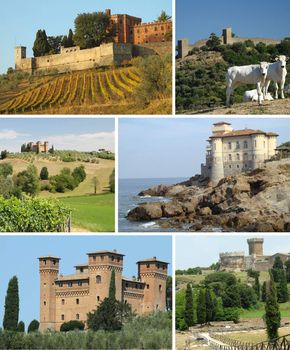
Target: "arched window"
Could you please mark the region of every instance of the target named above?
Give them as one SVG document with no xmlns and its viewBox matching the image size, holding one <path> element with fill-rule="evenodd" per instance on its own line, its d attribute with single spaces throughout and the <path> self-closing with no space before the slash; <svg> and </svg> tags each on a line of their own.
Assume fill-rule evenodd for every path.
<svg viewBox="0 0 290 350">
<path fill-rule="evenodd" d="M 236 148 L 239 149 L 240 149 L 240 144 L 238 140 L 236 143 Z"/>
<path fill-rule="evenodd" d="M 159 292 L 163 291 L 162 290 L 162 285 L 160 283 L 159 288 Z"/>
<path fill-rule="evenodd" d="M 96 283 L 99 284 L 101 283 L 101 279 L 102 280 L 100 275 L 97 275 L 96 278 Z"/>
<path fill-rule="evenodd" d="M 244 143 L 244 148 L 247 149 L 248 147 L 248 141 L 245 140 Z"/>
<path fill-rule="evenodd" d="M 248 153 L 244 153 L 244 161 L 248 161 Z"/>
<path fill-rule="evenodd" d="M 228 142 L 228 149 L 231 150 L 232 149 L 231 142 Z"/>
<path fill-rule="evenodd" d="M 237 161 L 241 160 L 240 159 L 240 154 L 238 152 L 236 156 L 237 157 Z"/>
<path fill-rule="evenodd" d="M 76 314 L 76 320 L 79 320 L 80 317 L 79 314 Z"/>
<path fill-rule="evenodd" d="M 230 153 L 228 157 L 229 161 L 232 161 L 232 155 Z"/>
</svg>

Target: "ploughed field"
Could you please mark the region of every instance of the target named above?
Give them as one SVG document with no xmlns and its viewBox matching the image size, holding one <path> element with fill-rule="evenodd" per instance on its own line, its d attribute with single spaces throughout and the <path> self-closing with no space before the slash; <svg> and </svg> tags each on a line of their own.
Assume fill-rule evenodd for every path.
<svg viewBox="0 0 290 350">
<path fill-rule="evenodd" d="M 64 114 L 69 113 L 73 114 L 78 113 L 99 113 L 99 114 L 111 112 L 118 113 L 118 109 L 124 109 L 134 102 L 134 91 L 140 83 L 140 78 L 136 69 L 131 67 L 102 70 L 90 70 L 61 74 L 55 76 L 39 77 L 33 77 L 31 84 L 27 80 L 22 82 L 17 88 L 10 91 L 0 92 L 0 114 L 49 114 L 60 113 Z"/>
</svg>

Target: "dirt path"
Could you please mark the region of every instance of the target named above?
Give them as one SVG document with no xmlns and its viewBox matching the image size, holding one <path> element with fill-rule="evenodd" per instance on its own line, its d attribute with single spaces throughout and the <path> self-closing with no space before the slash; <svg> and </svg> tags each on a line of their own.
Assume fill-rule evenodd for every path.
<svg viewBox="0 0 290 350">
<path fill-rule="evenodd" d="M 230 107 L 225 107 L 211 108 L 199 111 L 188 111 L 183 114 L 193 114 L 226 115 L 273 115 L 281 115 L 290 114 L 290 98 L 287 98 L 283 100 L 280 99 L 272 101 L 264 101 L 260 107 L 257 102 L 237 103 Z"/>
</svg>

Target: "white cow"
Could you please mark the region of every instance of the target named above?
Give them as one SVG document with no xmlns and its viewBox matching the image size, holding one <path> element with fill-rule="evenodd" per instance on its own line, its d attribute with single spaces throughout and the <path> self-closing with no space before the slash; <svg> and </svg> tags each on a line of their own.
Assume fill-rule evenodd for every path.
<svg viewBox="0 0 290 350">
<path fill-rule="evenodd" d="M 246 91 L 245 92 L 243 96 L 243 101 L 245 102 L 258 101 L 258 94 L 257 89 L 255 89 Z M 271 94 L 270 93 L 266 93 L 268 94 L 264 97 L 262 93 L 261 97 L 261 101 L 267 100 L 270 101 L 274 100 Z"/>
<path fill-rule="evenodd" d="M 260 62 L 260 64 L 253 65 L 239 66 L 230 67 L 227 72 L 226 77 L 227 84 L 226 97 L 226 103 L 228 107 L 230 103 L 230 96 L 234 93 L 234 89 L 242 85 L 249 84 L 256 84 L 256 88 L 258 93 L 258 101 L 260 105 L 261 102 L 262 89 L 264 86 L 267 75 L 267 71 L 268 69 L 269 63 L 265 62 Z"/>
<path fill-rule="evenodd" d="M 280 90 L 281 98 L 284 99 L 284 86 L 287 73 L 286 65 L 286 61 L 289 59 L 284 55 L 281 55 L 277 56 L 274 63 L 269 63 L 269 65 L 264 91 L 264 95 L 268 94 L 268 90 L 271 80 L 274 82 L 275 89 L 275 93 L 274 98 L 278 100 L 278 82 L 280 85 Z"/>
</svg>

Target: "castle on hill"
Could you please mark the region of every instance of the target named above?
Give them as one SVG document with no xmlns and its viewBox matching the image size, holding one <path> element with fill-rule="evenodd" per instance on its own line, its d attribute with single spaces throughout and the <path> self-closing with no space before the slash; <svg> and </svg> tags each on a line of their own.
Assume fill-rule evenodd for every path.
<svg viewBox="0 0 290 350">
<path fill-rule="evenodd" d="M 49 149 L 49 142 L 47 141 L 42 142 L 40 141 L 35 142 L 37 143 L 31 142 L 30 142 L 26 145 L 25 146 L 25 151 L 22 144 L 21 151 L 22 152 L 27 152 L 44 153 L 48 153 Z"/>
<path fill-rule="evenodd" d="M 273 44 L 274 45 L 278 44 L 282 41 L 268 38 L 263 38 L 237 37 L 233 35 L 232 29 L 233 28 L 229 27 L 222 30 L 222 35 L 219 37 L 222 45 L 232 44 L 242 42 L 244 42 L 248 40 L 251 40 L 254 44 L 263 43 L 267 45 Z M 200 48 L 205 45 L 209 38 L 205 39 L 198 40 L 197 42 L 193 44 L 189 44 L 188 40 L 189 39 L 185 38 L 184 39 L 178 40 L 178 45 L 177 49 L 178 53 L 177 58 L 183 58 L 187 56 L 189 52 L 190 51 L 194 48 Z"/>
<path fill-rule="evenodd" d="M 98 305 L 109 295 L 109 288 L 112 271 L 115 270 L 116 296 L 117 300 L 130 304 L 134 313 L 139 314 L 147 314 L 157 310 L 166 311 L 166 281 L 167 277 L 168 263 L 160 260 L 155 257 L 148 259 L 138 261 L 138 274 L 136 280 L 123 277 L 123 263 L 124 255 L 115 250 L 111 251 L 100 251 L 88 253 L 88 260 L 87 264 L 75 265 L 75 274 L 63 276 L 59 272 L 59 263 L 61 259 L 59 257 L 47 256 L 39 257 L 40 289 L 40 330 L 44 331 L 48 329 L 58 331 L 63 323 L 72 320 L 87 321 L 87 313 L 97 309 Z"/>
<path fill-rule="evenodd" d="M 263 248 L 264 238 L 252 238 L 247 240 L 248 245 L 249 249 L 249 253 L 247 257 L 244 252 L 232 252 L 220 253 L 219 257 L 220 257 L 219 263 L 220 263 L 219 271 L 237 272 L 244 271 L 251 269 L 255 271 L 267 271 L 272 268 L 276 257 L 279 256 L 284 264 L 290 257 L 290 253 L 276 253 L 272 255 L 264 255 Z"/>
<path fill-rule="evenodd" d="M 113 42 L 102 44 L 98 47 L 87 49 L 82 49 L 78 46 L 66 48 L 62 47 L 59 54 L 49 55 L 33 58 L 26 58 L 26 46 L 16 46 L 14 52 L 15 70 L 25 71 L 31 74 L 40 71 L 44 72 L 55 69 L 60 73 L 70 71 L 90 69 L 99 66 L 121 65 L 122 63 L 130 61 L 135 56 L 145 56 L 158 53 L 158 48 L 153 47 L 155 43 L 164 43 L 166 40 L 166 34 L 172 30 L 172 23 L 170 20 L 165 22 L 160 22 L 142 23 L 142 19 L 137 17 L 126 14 L 111 14 L 111 10 L 107 9 L 105 12 L 110 17 L 112 26 L 116 29 L 116 34 Z"/>
<path fill-rule="evenodd" d="M 276 144 L 278 134 L 271 132 L 267 132 L 260 130 L 247 129 L 247 128 L 240 130 L 234 130 L 230 123 L 226 122 L 218 122 L 213 124 L 212 133 L 208 140 L 209 144 L 206 150 L 206 163 L 201 165 L 201 175 L 210 179 L 211 182 L 215 185 L 223 178 L 229 176 L 236 175 L 240 173 L 263 167 L 266 160 L 267 160 L 274 156 L 276 152 Z"/>
</svg>

